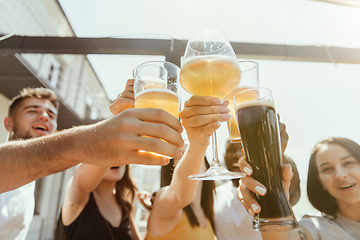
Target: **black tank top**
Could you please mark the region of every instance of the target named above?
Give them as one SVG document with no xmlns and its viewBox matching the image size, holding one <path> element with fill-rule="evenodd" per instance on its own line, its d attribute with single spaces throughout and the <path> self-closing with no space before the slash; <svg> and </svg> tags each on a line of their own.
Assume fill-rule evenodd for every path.
<svg viewBox="0 0 360 240">
<path fill-rule="evenodd" d="M 93 193 L 90 194 L 89 200 L 85 207 L 75 221 L 68 226 L 63 225 L 61 213 L 59 218 L 57 222 L 55 233 L 55 240 L 121 240 L 131 240 L 131 232 L 130 228 L 129 217 L 127 216 L 123 216 L 119 227 L 115 228 L 102 216 L 99 210 L 94 198 Z M 125 210 L 122 206 L 122 211 L 123 215 L 125 215 Z"/>
</svg>

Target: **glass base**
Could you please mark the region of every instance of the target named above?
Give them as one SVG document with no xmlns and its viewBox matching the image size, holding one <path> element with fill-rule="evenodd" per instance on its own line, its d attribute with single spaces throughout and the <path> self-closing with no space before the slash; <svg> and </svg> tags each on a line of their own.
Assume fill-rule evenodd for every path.
<svg viewBox="0 0 360 240">
<path fill-rule="evenodd" d="M 273 218 L 267 219 L 259 218 L 258 215 L 255 215 L 253 221 L 253 228 L 257 231 L 268 232 L 272 232 L 289 231 L 294 229 L 298 227 L 298 224 L 295 218 L 291 216 L 278 218 Z"/>
<path fill-rule="evenodd" d="M 241 138 L 235 139 L 231 139 L 230 137 L 230 142 L 233 143 L 241 143 L 241 141 L 242 143 Z"/>
<path fill-rule="evenodd" d="M 205 173 L 192 175 L 191 175 L 187 177 L 191 180 L 224 180 L 241 178 L 246 176 L 246 174 L 244 173 L 235 172 L 231 172 L 227 170 L 220 166 L 213 166 L 209 168 Z"/>
</svg>

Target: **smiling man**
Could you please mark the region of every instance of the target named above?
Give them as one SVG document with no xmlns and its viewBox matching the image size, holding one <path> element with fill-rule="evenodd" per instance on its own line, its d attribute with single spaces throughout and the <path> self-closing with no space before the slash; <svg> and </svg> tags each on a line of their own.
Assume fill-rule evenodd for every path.
<svg viewBox="0 0 360 240">
<path fill-rule="evenodd" d="M 110 118 L 94 124 L 74 127 L 53 133 L 56 129 L 57 109 L 57 98 L 50 90 L 39 88 L 41 89 L 24 89 L 19 97 L 14 98 L 9 110 L 9 115 L 4 121 L 6 129 L 10 132 L 9 142 L 0 145 L 0 239 L 14 239 L 19 240 L 24 239 L 33 214 L 34 202 L 34 185 L 33 181 L 46 176 L 69 168 L 81 163 L 93 164 L 106 167 L 117 166 L 129 164 L 162 165 L 168 164 L 170 158 L 180 159 L 182 152 L 183 140 L 181 135 L 182 129 L 180 121 L 162 109 L 127 109 Z M 168 157 L 152 154 L 151 152 L 157 153 Z M 45 92 L 45 96 L 37 92 Z"/>
<path fill-rule="evenodd" d="M 12 100 L 9 108 L 8 115 L 4 120 L 4 125 L 9 134 L 9 141 L 16 140 L 23 140 L 43 136 L 52 133 L 56 130 L 57 126 L 58 105 L 59 103 L 56 94 L 51 90 L 43 88 L 25 88 Z M 0 239 L 24 239 L 28 231 L 30 223 L 32 219 L 35 205 L 34 200 L 34 195 L 35 181 L 16 189 L 0 194 Z"/>
</svg>

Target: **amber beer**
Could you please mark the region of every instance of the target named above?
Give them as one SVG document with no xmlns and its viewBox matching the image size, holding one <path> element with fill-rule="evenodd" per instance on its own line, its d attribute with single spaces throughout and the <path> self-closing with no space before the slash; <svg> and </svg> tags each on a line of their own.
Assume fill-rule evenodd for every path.
<svg viewBox="0 0 360 240">
<path fill-rule="evenodd" d="M 186 91 L 193 95 L 208 96 L 213 96 L 221 99 L 223 98 L 238 86 L 240 82 L 241 74 L 238 64 L 228 57 L 220 56 L 215 57 L 211 57 L 197 58 L 193 60 L 190 60 L 184 64 L 184 65 L 181 69 L 180 79 L 180 83 Z"/>
<path fill-rule="evenodd" d="M 241 139 L 235 115 L 234 98 L 235 95 L 243 91 L 250 89 L 252 87 L 248 87 L 244 86 L 245 87 L 239 87 L 237 88 L 224 98 L 224 100 L 230 101 L 229 102 L 228 108 L 232 111 L 229 113 L 233 116 L 227 121 L 228 131 L 229 129 L 230 140 L 232 143 L 241 142 Z M 247 93 L 243 95 L 244 100 L 247 101 L 254 100 L 258 99 L 258 92 L 254 91 L 247 91 Z"/>
<path fill-rule="evenodd" d="M 272 100 L 266 99 L 251 101 L 236 105 L 236 115 L 240 131 L 243 146 L 247 159 L 253 170 L 252 177 L 262 183 L 267 189 L 267 193 L 263 196 L 256 195 L 257 201 L 261 207 L 261 211 L 258 216 L 259 221 L 257 227 L 254 220 L 254 229 L 262 231 L 272 230 L 280 231 L 289 230 L 297 226 L 297 223 L 288 200 L 285 193 L 282 178 L 282 157 L 278 121 Z"/>
<path fill-rule="evenodd" d="M 135 108 L 150 108 L 163 109 L 178 119 L 179 117 L 180 100 L 179 91 L 179 80 L 180 68 L 172 63 L 164 61 L 150 61 L 140 64 L 133 72 L 135 78 L 134 82 Z M 151 152 L 149 152 L 155 155 L 159 155 L 164 157 L 171 158 L 170 157 Z M 141 153 L 146 151 L 139 149 Z M 150 136 L 141 136 L 144 137 L 152 137 Z"/>
<path fill-rule="evenodd" d="M 172 115 L 177 118 L 179 118 L 179 95 L 174 92 L 170 90 L 158 88 L 151 88 L 140 92 L 139 94 L 135 96 L 135 108 L 155 108 L 162 109 L 168 112 Z"/>
</svg>

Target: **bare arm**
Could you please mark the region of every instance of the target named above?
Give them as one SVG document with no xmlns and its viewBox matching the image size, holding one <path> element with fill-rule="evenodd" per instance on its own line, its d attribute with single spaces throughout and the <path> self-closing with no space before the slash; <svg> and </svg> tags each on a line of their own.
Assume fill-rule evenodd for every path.
<svg viewBox="0 0 360 240">
<path fill-rule="evenodd" d="M 135 226 L 135 221 L 134 214 L 132 211 L 129 217 L 130 227 L 130 228 L 132 235 L 132 240 L 141 240 L 144 238 L 141 235 L 140 231 L 136 225 Z"/>
<path fill-rule="evenodd" d="M 90 192 L 94 191 L 101 181 L 105 174 L 109 168 L 95 165 L 85 164 L 80 164 L 76 170 L 72 179 L 69 187 L 67 190 L 65 198 L 71 202 L 72 204 L 76 204 L 84 200 Z"/>
<path fill-rule="evenodd" d="M 64 225 L 68 225 L 72 223 L 79 215 L 83 210 L 89 198 L 89 194 L 97 187 L 105 174 L 109 168 L 95 165 L 85 164 L 80 164 L 76 170 L 74 176 L 70 178 L 68 184 L 67 182 L 65 197 L 62 207 L 62 220 Z"/>
<path fill-rule="evenodd" d="M 156 214 L 160 217 L 167 218 L 174 216 L 183 208 L 192 202 L 195 196 L 195 191 L 199 182 L 197 181 L 187 179 L 189 175 L 200 173 L 201 168 L 203 164 L 205 152 L 209 143 L 209 138 L 213 132 L 220 126 L 219 122 L 227 121 L 230 118 L 229 111 L 226 107 L 228 103 L 226 102 L 223 103 L 217 99 L 209 97 L 192 96 L 185 104 L 185 108 L 180 114 L 189 139 L 190 144 L 188 149 L 184 156 L 176 167 L 174 173 L 170 186 L 157 193 L 154 205 L 151 214 Z"/>
<path fill-rule="evenodd" d="M 128 109 L 111 118 L 93 125 L 77 127 L 59 132 L 46 136 L 23 141 L 13 141 L 0 145 L 0 193 L 14 189 L 40 178 L 66 169 L 82 162 L 90 164 L 94 164 L 108 167 L 132 163 L 152 165 L 163 165 L 168 163 L 168 159 L 145 152 L 140 152 L 137 150 L 142 150 L 155 152 L 178 159 L 181 155 L 181 151 L 179 148 L 184 144 L 181 136 L 182 128 L 180 122 L 168 113 L 159 109 Z M 167 141 L 165 142 L 159 139 L 161 138 Z M 153 138 L 143 137 L 144 135 Z"/>
</svg>

